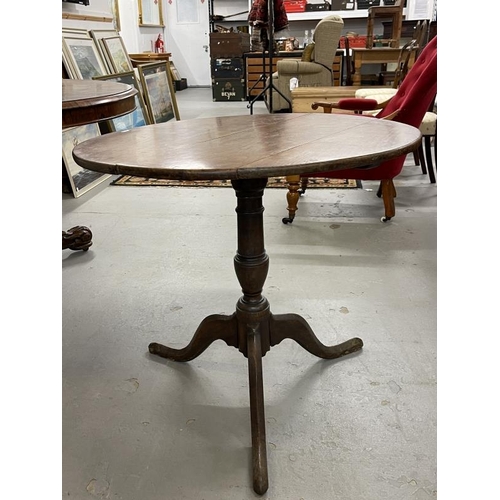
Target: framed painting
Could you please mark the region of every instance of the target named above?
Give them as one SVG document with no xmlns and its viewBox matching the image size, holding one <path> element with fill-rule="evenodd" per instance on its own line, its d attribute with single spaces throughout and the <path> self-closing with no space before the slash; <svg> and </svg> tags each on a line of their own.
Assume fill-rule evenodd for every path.
<svg viewBox="0 0 500 500">
<path fill-rule="evenodd" d="M 170 65 L 171 75 L 172 73 L 173 80 L 181 80 L 180 74 L 179 73 L 173 62 L 174 61 L 169 61 Z"/>
<path fill-rule="evenodd" d="M 139 26 L 143 26 L 164 27 L 162 3 L 162 0 L 138 0 Z"/>
<path fill-rule="evenodd" d="M 111 2 L 111 8 L 113 16 L 113 24 L 115 28 L 117 31 L 121 31 L 121 25 L 119 9 L 119 0 L 110 0 Z"/>
<path fill-rule="evenodd" d="M 121 73 L 134 70 L 121 36 L 116 37 L 102 38 L 101 41 L 106 51 L 106 54 L 113 67 L 114 73 Z"/>
<path fill-rule="evenodd" d="M 76 28 L 72 28 L 62 27 L 62 36 L 77 38 L 87 39 L 91 38 L 89 31 L 85 29 Z"/>
<path fill-rule="evenodd" d="M 90 33 L 87 29 L 74 28 L 62 27 L 62 36 L 65 37 L 84 39 L 90 39 L 91 37 Z M 74 79 L 79 79 L 77 71 L 71 63 L 65 51 L 63 45 L 62 58 L 63 67 L 66 72 L 67 78 Z"/>
<path fill-rule="evenodd" d="M 78 77 L 75 69 L 71 63 L 70 59 L 69 59 L 64 50 L 62 52 L 62 62 L 63 70 L 65 70 L 66 74 L 66 78 L 73 79 L 77 79 Z"/>
<path fill-rule="evenodd" d="M 79 197 L 110 177 L 111 175 L 92 171 L 79 166 L 74 160 L 72 156 L 73 148 L 80 143 L 92 138 L 98 137 L 100 134 L 99 126 L 95 123 L 92 124 L 66 129 L 62 131 L 62 156 L 63 166 L 66 170 L 73 194 L 75 198 Z"/>
<path fill-rule="evenodd" d="M 101 76 L 108 73 L 105 65 L 93 39 L 91 38 L 85 39 L 69 37 L 63 37 L 63 50 L 74 69 L 77 79 L 91 79 L 95 76 Z"/>
<path fill-rule="evenodd" d="M 160 62 L 141 65 L 138 68 L 139 73 L 144 95 L 153 123 L 160 123 L 168 121 L 174 118 L 180 120 L 170 69 L 165 61 Z"/>
<path fill-rule="evenodd" d="M 107 121 L 107 123 L 111 132 L 128 130 L 134 128 L 150 124 L 152 123 L 144 100 L 142 94 L 141 86 L 134 71 L 124 73 L 101 76 L 94 79 L 99 80 L 106 80 L 131 85 L 139 91 L 135 96 L 136 109 L 132 112 L 120 117 Z"/>
<path fill-rule="evenodd" d="M 103 45 L 102 40 L 103 38 L 114 37 L 120 36 L 119 35 L 118 31 L 114 29 L 105 29 L 101 30 L 89 30 L 90 35 L 94 40 L 98 50 L 107 68 L 107 73 L 111 74 L 115 72 L 113 68 L 112 64 L 107 55 L 106 50 Z"/>
</svg>

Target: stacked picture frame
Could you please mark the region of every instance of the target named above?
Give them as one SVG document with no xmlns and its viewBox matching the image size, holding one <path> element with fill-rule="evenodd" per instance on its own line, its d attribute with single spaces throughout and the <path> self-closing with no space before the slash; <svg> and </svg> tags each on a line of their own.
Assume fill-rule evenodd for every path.
<svg viewBox="0 0 500 500">
<path fill-rule="evenodd" d="M 173 119 L 180 120 L 179 110 L 178 110 L 174 87 L 170 69 L 166 61 L 157 62 L 140 65 L 138 67 L 139 76 L 152 123 L 162 123 Z"/>
<path fill-rule="evenodd" d="M 62 191 L 68 193 L 72 193 L 75 198 L 79 197 L 104 181 L 111 177 L 111 175 L 92 171 L 79 166 L 72 157 L 72 150 L 76 145 L 89 139 L 97 137 L 101 135 L 99 127 L 95 122 L 91 124 L 65 129 L 62 133 L 62 142 L 63 186 Z"/>
<path fill-rule="evenodd" d="M 131 85 L 138 90 L 135 97 L 136 109 L 126 115 L 98 124 L 93 124 L 64 130 L 62 142 L 63 148 L 63 192 L 71 193 L 77 198 L 111 176 L 98 173 L 77 166 L 71 155 L 72 149 L 80 142 L 104 133 L 120 132 L 142 126 L 166 122 L 173 119 L 180 120 L 170 62 L 165 61 L 141 64 L 134 68 L 123 41 L 118 31 L 113 29 L 101 30 L 90 30 L 62 27 L 62 60 L 63 78 L 105 80 Z"/>
<path fill-rule="evenodd" d="M 150 113 L 146 106 L 143 95 L 143 89 L 135 71 L 131 70 L 126 72 L 113 74 L 97 77 L 94 79 L 112 81 L 119 83 L 124 83 L 132 86 L 138 91 L 135 97 L 136 108 L 133 112 L 123 116 L 109 120 L 106 122 L 109 132 L 112 132 L 128 130 L 132 128 L 139 127 L 153 123 L 150 117 Z"/>
<path fill-rule="evenodd" d="M 87 30 L 77 29 L 63 28 L 62 35 L 62 56 L 63 70 L 65 70 L 69 78 L 74 79 L 91 79 L 95 76 L 100 76 L 108 73 L 108 69 L 101 52 L 98 48 L 90 34 Z"/>
</svg>

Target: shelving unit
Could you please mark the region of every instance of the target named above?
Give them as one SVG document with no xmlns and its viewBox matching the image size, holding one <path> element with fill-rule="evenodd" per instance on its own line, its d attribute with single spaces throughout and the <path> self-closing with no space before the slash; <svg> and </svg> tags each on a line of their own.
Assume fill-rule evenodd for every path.
<svg viewBox="0 0 500 500">
<path fill-rule="evenodd" d="M 248 10 L 249 10 L 252 4 L 249 0 L 208 0 L 208 8 L 210 23 L 210 32 L 214 32 L 216 24 L 229 28 L 235 28 L 242 25 L 248 26 L 248 13 L 240 14 L 236 16 L 232 17 L 234 14 Z M 215 21 L 211 20 L 213 15 L 230 16 L 227 20 Z"/>
</svg>

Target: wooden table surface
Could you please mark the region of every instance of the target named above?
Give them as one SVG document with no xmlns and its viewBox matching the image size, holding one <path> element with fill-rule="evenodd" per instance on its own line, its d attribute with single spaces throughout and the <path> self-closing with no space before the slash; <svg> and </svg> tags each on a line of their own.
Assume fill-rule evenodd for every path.
<svg viewBox="0 0 500 500">
<path fill-rule="evenodd" d="M 279 114 L 218 117 L 169 122 L 106 135 L 85 142 L 76 146 L 73 153 L 77 163 L 88 169 L 107 173 L 171 179 L 231 179 L 260 178 L 358 167 L 396 157 L 414 150 L 420 141 L 420 132 L 416 128 L 395 122 L 354 116 L 307 113 Z"/>
<path fill-rule="evenodd" d="M 62 79 L 62 122 L 63 128 L 88 124 L 119 117 L 133 111 L 136 107 L 135 101 L 136 89 L 129 85 L 121 83 L 107 81 Z"/>
</svg>

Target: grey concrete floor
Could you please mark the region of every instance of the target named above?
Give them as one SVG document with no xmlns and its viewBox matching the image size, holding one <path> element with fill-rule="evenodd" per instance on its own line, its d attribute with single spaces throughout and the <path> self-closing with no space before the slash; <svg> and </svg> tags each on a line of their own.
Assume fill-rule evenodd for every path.
<svg viewBox="0 0 500 500">
<path fill-rule="evenodd" d="M 232 189 L 117 187 L 107 181 L 78 199 L 63 194 L 62 229 L 84 224 L 92 229 L 94 243 L 88 252 L 62 251 L 63 430 L 62 498 L 142 500 L 242 500 L 260 498 L 252 490 L 250 417 L 246 358 L 219 340 L 192 362 L 181 364 L 150 356 L 147 347 L 152 340 L 179 348 L 187 344 L 203 317 L 214 313 L 231 314 L 241 293 L 233 268 L 236 240 L 235 196 Z M 271 265 L 264 289 L 274 314 L 296 312 L 304 317 L 324 344 L 334 344 L 358 335 L 366 344 L 361 352 L 335 361 L 319 360 L 289 339 L 272 348 L 263 360 L 270 487 L 264 498 L 280 500 L 422 500 L 436 497 L 436 262 L 437 190 L 408 157 L 402 174 L 396 178 L 396 217 L 388 223 L 380 222 L 384 204 L 375 195 L 377 183 L 363 182 L 363 189 L 348 190 L 310 189 L 301 200 L 294 224 L 285 226 L 280 220 L 286 215 L 285 189 L 267 189 L 264 197 L 265 242 Z M 176 93 L 182 119 L 249 112 L 245 102 L 213 103 L 210 89 L 189 89 Z M 267 113 L 262 101 L 256 103 L 253 113 Z"/>
</svg>

